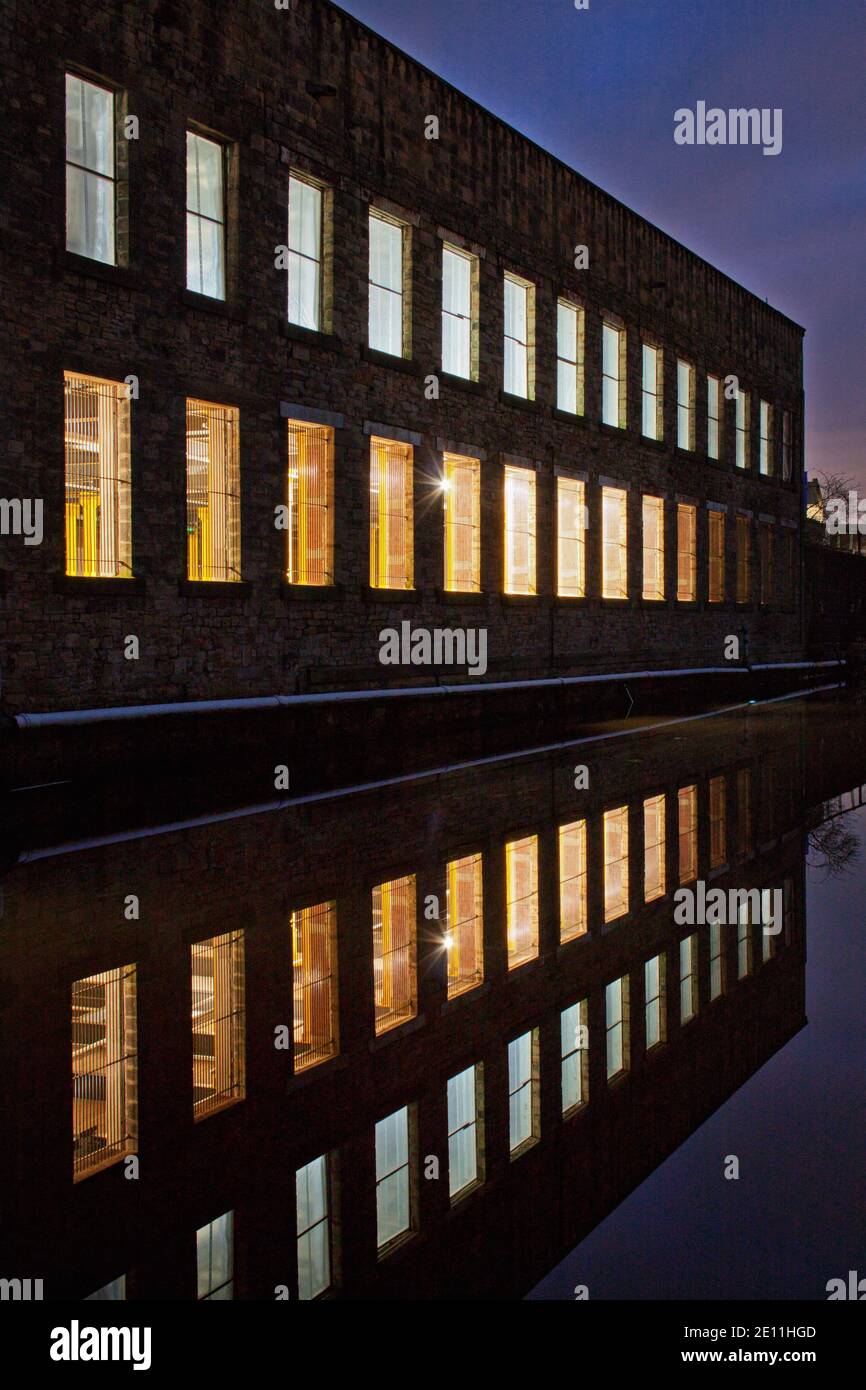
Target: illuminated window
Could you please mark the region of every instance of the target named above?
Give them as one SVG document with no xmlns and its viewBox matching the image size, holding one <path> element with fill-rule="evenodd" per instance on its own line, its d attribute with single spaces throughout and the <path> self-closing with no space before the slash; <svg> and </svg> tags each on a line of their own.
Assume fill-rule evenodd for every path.
<svg viewBox="0 0 866 1390">
<path fill-rule="evenodd" d="M 768 476 L 773 473 L 772 446 L 772 418 L 773 414 L 771 405 L 765 401 L 761 400 L 759 410 L 760 433 L 759 442 L 759 470 L 761 475 Z"/>
<path fill-rule="evenodd" d="M 331 427 L 295 421 L 288 421 L 288 542 L 287 579 L 291 584 L 323 586 L 333 584 L 333 468 L 334 436 Z"/>
<path fill-rule="evenodd" d="M 328 1290 L 332 1283 L 332 1252 L 330 1170 L 328 1155 L 322 1155 L 296 1171 L 297 1258 L 298 1278 L 298 1296 L 300 1300 L 312 1300 Z"/>
<path fill-rule="evenodd" d="M 585 487 L 584 482 L 559 475 L 556 480 L 557 494 L 557 594 L 562 597 L 585 597 L 585 546 L 586 524 Z"/>
<path fill-rule="evenodd" d="M 587 932 L 587 863 L 586 820 L 582 820 L 559 827 L 560 930 L 560 940 L 563 944 Z"/>
<path fill-rule="evenodd" d="M 628 592 L 627 569 L 627 493 L 623 490 L 604 486 L 602 490 L 602 598 L 626 599 Z"/>
<path fill-rule="evenodd" d="M 126 1275 L 121 1275 L 86 1297 L 84 1301 L 125 1301 L 127 1296 L 126 1291 Z"/>
<path fill-rule="evenodd" d="M 665 1041 L 666 1031 L 665 985 L 666 961 L 664 955 L 657 955 L 645 963 L 644 972 L 645 1006 L 645 1035 L 647 1051 Z"/>
<path fill-rule="evenodd" d="M 680 449 L 691 451 L 695 448 L 695 370 L 693 366 L 679 359 L 677 365 L 677 444 Z"/>
<path fill-rule="evenodd" d="M 480 592 L 480 487 L 481 465 L 478 459 L 445 453 L 443 459 L 445 538 L 445 588 L 450 592 Z"/>
<path fill-rule="evenodd" d="M 739 389 L 736 398 L 736 467 L 745 469 L 750 466 L 749 432 L 750 426 L 750 405 L 748 393 Z"/>
<path fill-rule="evenodd" d="M 751 791 L 752 783 L 751 770 L 747 768 L 738 769 L 736 782 L 737 790 L 738 845 L 740 855 L 748 855 L 752 850 L 752 796 Z"/>
<path fill-rule="evenodd" d="M 588 1005 L 585 999 L 561 1011 L 561 1084 L 563 1116 L 569 1115 L 588 1102 Z"/>
<path fill-rule="evenodd" d="M 245 1000 L 243 932 L 238 930 L 192 944 L 191 953 L 194 1113 L 196 1120 L 245 1096 Z"/>
<path fill-rule="evenodd" d="M 111 381 L 64 372 L 65 446 L 65 510 L 66 574 L 92 578 L 123 578 L 131 576 L 130 427 L 130 406 L 125 385 Z"/>
<path fill-rule="evenodd" d="M 709 533 L 708 531 L 709 549 L 708 598 L 711 603 L 723 602 L 725 597 L 725 514 L 713 508 L 708 511 Z"/>
<path fill-rule="evenodd" d="M 662 497 L 644 496 L 642 500 L 643 562 L 643 577 L 642 596 L 644 600 L 664 600 L 664 503 Z"/>
<path fill-rule="evenodd" d="M 774 599 L 774 539 L 772 525 L 762 523 L 759 530 L 760 590 L 760 604 L 768 604 Z"/>
<path fill-rule="evenodd" d="M 720 924 L 713 922 L 710 926 L 710 1000 L 712 1001 L 720 997 L 724 989 L 724 959 L 722 949 L 722 929 Z"/>
<path fill-rule="evenodd" d="M 782 415 L 782 475 L 783 481 L 790 481 L 793 475 L 793 417 L 791 411 L 783 410 Z"/>
<path fill-rule="evenodd" d="M 507 940 L 508 969 L 513 969 L 538 956 L 538 837 L 533 835 L 520 840 L 508 842 L 505 847 Z"/>
<path fill-rule="evenodd" d="M 660 349 L 644 343 L 642 347 L 642 434 L 649 439 L 658 440 L 663 439 L 663 355 Z"/>
<path fill-rule="evenodd" d="M 187 261 L 187 289 L 214 299 L 225 300 L 225 214 L 224 181 L 225 150 L 223 145 L 187 130 L 187 184 L 186 207 Z"/>
<path fill-rule="evenodd" d="M 697 877 L 698 855 L 697 786 L 691 785 L 678 791 L 678 836 L 679 858 L 679 881 L 681 885 L 689 882 Z"/>
<path fill-rule="evenodd" d="M 606 985 L 605 994 L 606 1067 L 608 1081 L 626 1072 L 629 1067 L 629 976 L 623 976 Z"/>
<path fill-rule="evenodd" d="M 665 860 L 666 830 L 665 826 L 666 804 L 664 794 L 659 794 L 644 800 L 644 899 L 647 903 L 665 895 L 666 887 L 666 873 Z"/>
<path fill-rule="evenodd" d="M 404 356 L 404 242 L 407 230 L 403 225 L 371 209 L 368 220 L 369 241 L 368 303 L 369 309 L 368 343 L 370 348 L 397 357 Z"/>
<path fill-rule="evenodd" d="M 680 973 L 680 1023 L 684 1024 L 691 1020 L 698 1013 L 698 937 L 696 933 L 680 941 L 679 953 Z"/>
<path fill-rule="evenodd" d="M 481 1181 L 479 1107 L 479 1093 L 482 1076 L 481 1067 L 472 1065 L 447 1081 L 447 1112 L 449 1179 L 449 1194 L 452 1201 L 465 1194 Z"/>
<path fill-rule="evenodd" d="M 415 1016 L 417 1011 L 416 978 L 416 883 L 414 874 L 386 882 L 374 887 L 372 895 L 374 995 L 375 999 L 375 1031 L 379 1035 Z"/>
<path fill-rule="evenodd" d="M 677 552 L 678 568 L 677 601 L 682 602 L 691 602 L 696 600 L 696 576 L 697 568 L 696 545 L 696 507 L 688 504 L 677 504 L 677 525 L 678 543 Z"/>
<path fill-rule="evenodd" d="M 482 856 L 477 854 L 447 863 L 446 927 L 445 934 L 447 954 L 447 994 L 452 998 L 480 984 L 483 978 L 483 935 Z"/>
<path fill-rule="evenodd" d="M 199 1300 L 223 1301 L 234 1300 L 233 1276 L 234 1256 L 234 1211 L 229 1211 L 198 1229 L 196 1238 L 197 1252 L 197 1295 Z"/>
<path fill-rule="evenodd" d="M 80 979 L 72 983 L 73 1176 L 77 1180 L 135 1150 L 138 1130 L 137 1067 L 136 967 L 131 964 Z"/>
<path fill-rule="evenodd" d="M 536 475 L 530 470 L 507 465 L 504 470 L 505 567 L 504 588 L 506 594 L 521 594 L 534 595 L 536 591 Z"/>
<path fill-rule="evenodd" d="M 116 214 L 115 122 L 115 97 L 113 92 L 67 72 L 65 81 L 66 97 L 66 246 L 69 251 L 108 264 L 116 264 L 115 228 Z"/>
<path fill-rule="evenodd" d="M 293 964 L 294 1070 L 299 1072 L 326 1060 L 338 1052 L 338 1002 L 336 968 L 336 904 L 331 901 L 291 912 Z"/>
<path fill-rule="evenodd" d="M 308 179 L 292 173 L 289 179 L 288 214 L 288 322 L 317 332 L 322 328 L 323 244 L 323 189 Z"/>
<path fill-rule="evenodd" d="M 529 283 L 507 273 L 504 277 L 504 366 L 503 385 L 505 393 L 524 398 L 531 398 L 534 394 L 532 347 L 533 334 L 534 294 L 533 288 Z"/>
<path fill-rule="evenodd" d="M 707 452 L 710 459 L 716 460 L 720 459 L 721 431 L 721 384 L 719 378 L 712 375 L 707 375 Z"/>
<path fill-rule="evenodd" d="M 466 379 L 477 379 L 476 344 L 478 328 L 477 296 L 478 258 L 452 246 L 443 245 L 442 262 L 442 368 L 444 372 Z"/>
<path fill-rule="evenodd" d="M 737 515 L 736 520 L 736 560 L 737 564 L 736 579 L 736 603 L 748 603 L 751 599 L 751 523 L 748 517 Z"/>
<path fill-rule="evenodd" d="M 613 810 L 605 811 L 603 819 L 604 858 L 604 878 L 605 922 L 609 922 L 627 913 L 629 901 L 628 840 L 628 807 L 624 806 Z"/>
<path fill-rule="evenodd" d="M 396 1243 L 413 1231 L 415 1219 L 415 1191 L 410 1172 L 410 1151 L 414 1146 L 415 1114 L 409 1107 L 404 1107 L 376 1123 L 375 1136 L 377 1235 L 377 1246 L 380 1256 L 388 1251 Z"/>
<path fill-rule="evenodd" d="M 374 437 L 371 441 L 370 538 L 370 586 L 379 589 L 412 589 L 414 585 L 413 502 L 413 452 L 410 444 Z"/>
<path fill-rule="evenodd" d="M 539 1038 L 537 1029 L 532 1029 L 508 1043 L 509 1122 L 509 1145 L 512 1158 L 535 1141 L 539 1134 Z"/>
<path fill-rule="evenodd" d="M 625 428 L 626 423 L 626 395 L 625 390 L 626 368 L 626 333 L 605 321 L 602 326 L 602 422 L 613 427 Z"/>
<path fill-rule="evenodd" d="M 188 579 L 200 581 L 236 582 L 240 580 L 239 410 L 189 398 L 186 403 L 186 423 Z"/>
<path fill-rule="evenodd" d="M 560 299 L 557 304 L 557 409 L 571 414 L 582 415 L 584 408 L 584 316 L 581 308 Z"/>
<path fill-rule="evenodd" d="M 726 779 L 723 774 L 709 779 L 710 849 L 710 869 L 717 869 L 725 864 L 727 856 L 727 808 Z"/>
<path fill-rule="evenodd" d="M 737 942 L 738 964 L 738 979 L 744 978 L 752 971 L 751 914 L 748 900 L 738 902 L 737 910 L 738 916 L 738 933 Z"/>
</svg>

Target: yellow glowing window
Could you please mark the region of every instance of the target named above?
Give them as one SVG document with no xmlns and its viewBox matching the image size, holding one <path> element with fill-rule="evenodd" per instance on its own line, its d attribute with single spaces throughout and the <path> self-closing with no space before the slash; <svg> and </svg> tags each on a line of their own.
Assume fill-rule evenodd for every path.
<svg viewBox="0 0 866 1390">
<path fill-rule="evenodd" d="M 642 503 L 643 543 L 643 581 L 642 596 L 644 600 L 664 600 L 664 503 L 662 498 L 644 495 Z"/>
<path fill-rule="evenodd" d="M 98 578 L 125 578 L 131 575 L 130 454 L 130 407 L 125 385 L 116 382 L 64 372 L 65 440 L 65 508 L 66 574 L 75 576 Z"/>
<path fill-rule="evenodd" d="M 557 480 L 557 594 L 563 597 L 585 597 L 585 541 L 586 527 L 585 486 L 582 481 L 560 476 Z"/>
<path fill-rule="evenodd" d="M 679 855 L 679 884 L 686 884 L 697 877 L 698 853 L 697 824 L 697 789 L 695 785 L 678 790 L 678 833 Z"/>
<path fill-rule="evenodd" d="M 739 515 L 736 519 L 736 559 L 737 563 L 736 580 L 736 603 L 748 603 L 751 598 L 751 524 L 749 518 Z"/>
<path fill-rule="evenodd" d="M 416 883 L 414 874 L 388 881 L 374 887 L 372 895 L 374 992 L 375 1004 L 375 1030 L 378 1035 L 415 1016 L 417 1011 L 416 950 Z"/>
<path fill-rule="evenodd" d="M 625 599 L 628 593 L 627 568 L 627 493 L 620 489 L 604 487 L 602 491 L 602 598 Z"/>
<path fill-rule="evenodd" d="M 538 951 L 538 836 L 530 836 L 519 840 L 509 842 L 505 845 L 507 942 L 508 969 L 513 969 L 537 957 Z"/>
<path fill-rule="evenodd" d="M 666 806 L 664 793 L 644 800 L 644 900 L 649 902 L 664 896 L 666 889 L 666 874 L 665 857 L 666 835 L 665 822 Z"/>
<path fill-rule="evenodd" d="M 678 534 L 678 575 L 677 598 L 680 602 L 694 601 L 696 597 L 696 507 L 685 504 L 678 504 L 677 512 Z"/>
<path fill-rule="evenodd" d="M 413 501 L 413 451 L 411 445 L 392 440 L 373 437 L 371 443 L 370 522 L 370 586 L 379 589 L 412 589 L 414 585 Z"/>
<path fill-rule="evenodd" d="M 480 481 L 481 465 L 478 459 L 446 453 L 443 458 L 444 505 L 445 531 L 445 588 L 451 592 L 478 592 L 480 588 Z"/>
<path fill-rule="evenodd" d="M 581 820 L 559 828 L 560 926 L 560 940 L 563 944 L 587 932 L 587 856 L 586 821 Z"/>
<path fill-rule="evenodd" d="M 762 604 L 767 604 L 772 601 L 774 594 L 774 539 L 772 527 L 767 524 L 761 524 L 760 531 L 760 600 Z"/>
<path fill-rule="evenodd" d="M 534 595 L 536 591 L 536 480 L 535 473 L 527 469 L 506 465 L 504 472 L 504 498 L 505 564 L 504 585 L 505 593 Z"/>
<path fill-rule="evenodd" d="M 708 512 L 709 530 L 709 555 L 708 598 L 711 603 L 723 602 L 725 597 L 725 518 L 722 512 L 712 509 Z"/>
<path fill-rule="evenodd" d="M 628 807 L 624 806 L 613 810 L 605 811 L 603 819 L 604 868 L 604 900 L 605 922 L 614 920 L 628 913 L 629 901 L 628 829 Z"/>
<path fill-rule="evenodd" d="M 186 446 L 188 579 L 199 581 L 235 582 L 240 580 L 240 489 L 239 466 L 239 411 L 235 408 L 188 398 L 186 405 Z"/>
<path fill-rule="evenodd" d="M 324 1061 L 338 1052 L 338 1006 L 336 960 L 336 904 L 331 901 L 291 912 L 293 971 L 293 1013 L 294 1071 L 299 1072 Z"/>
<path fill-rule="evenodd" d="M 723 774 L 711 779 L 709 783 L 710 841 L 710 869 L 718 869 L 726 862 L 727 850 L 727 813 L 726 780 Z"/>
<path fill-rule="evenodd" d="M 136 1150 L 137 1135 L 137 1074 L 136 967 L 128 965 L 74 981 L 72 990 L 73 1173 L 76 1180 Z"/>
<path fill-rule="evenodd" d="M 194 943 L 191 950 L 194 1115 L 197 1119 L 242 1098 L 245 1093 L 245 1000 L 243 932 L 237 931 Z"/>
<path fill-rule="evenodd" d="M 333 584 L 333 431 L 330 427 L 296 421 L 288 421 L 288 536 L 287 579 L 292 584 L 321 586 Z"/>
<path fill-rule="evenodd" d="M 475 987 L 483 980 L 483 937 L 482 860 L 479 854 L 448 862 L 447 868 L 447 897 L 445 941 L 447 953 L 447 990 L 449 999 Z"/>
</svg>

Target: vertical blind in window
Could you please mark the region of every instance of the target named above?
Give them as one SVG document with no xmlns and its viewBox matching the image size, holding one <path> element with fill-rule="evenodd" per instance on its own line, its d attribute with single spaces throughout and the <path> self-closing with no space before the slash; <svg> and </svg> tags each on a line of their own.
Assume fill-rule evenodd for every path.
<svg viewBox="0 0 866 1390">
<path fill-rule="evenodd" d="M 760 439 L 759 470 L 762 475 L 769 476 L 773 471 L 772 448 L 772 406 L 763 399 L 760 403 Z"/>
<path fill-rule="evenodd" d="M 748 603 L 751 598 L 751 524 L 749 518 L 739 515 L 736 519 L 737 565 L 736 599 L 737 603 Z"/>
<path fill-rule="evenodd" d="M 678 403 L 677 419 L 678 423 L 677 442 L 679 449 L 692 451 L 694 447 L 694 367 L 680 359 L 677 364 L 677 381 Z"/>
<path fill-rule="evenodd" d="M 581 309 L 560 299 L 557 304 L 557 409 L 573 414 L 583 414 L 583 405 L 581 383 Z"/>
<path fill-rule="evenodd" d="M 234 1222 L 234 1212 L 229 1211 L 196 1231 L 198 1300 L 225 1301 L 233 1300 Z"/>
<path fill-rule="evenodd" d="M 411 445 L 375 437 L 371 441 L 370 534 L 370 584 L 374 589 L 412 589 L 414 585 L 413 508 L 413 458 Z"/>
<path fill-rule="evenodd" d="M 629 890 L 628 839 L 628 807 L 625 806 L 603 813 L 605 923 L 628 913 Z"/>
<path fill-rule="evenodd" d="M 559 596 L 570 597 L 585 597 L 585 536 L 586 532 L 585 487 L 584 482 L 559 475 L 556 482 L 557 492 L 557 591 Z"/>
<path fill-rule="evenodd" d="M 113 92 L 71 74 L 66 74 L 66 246 L 69 251 L 109 264 L 116 263 L 115 232 L 116 204 L 115 161 L 115 101 Z"/>
<path fill-rule="evenodd" d="M 236 408 L 190 399 L 186 403 L 188 579 L 192 580 L 233 582 L 240 581 L 239 412 Z"/>
<path fill-rule="evenodd" d="M 380 1251 L 413 1227 L 412 1192 L 409 1169 L 410 1127 L 410 1112 L 407 1106 L 376 1123 L 375 1130 L 377 1232 L 377 1245 Z"/>
<path fill-rule="evenodd" d="M 587 929 L 587 873 L 586 820 L 582 820 L 559 827 L 560 928 L 560 942 L 565 943 L 585 933 Z"/>
<path fill-rule="evenodd" d="M 530 470 L 506 465 L 504 472 L 505 569 L 504 586 L 506 594 L 536 594 L 536 476 Z"/>
<path fill-rule="evenodd" d="M 295 421 L 288 421 L 288 542 L 287 579 L 292 584 L 324 586 L 333 583 L 333 431 L 330 427 Z"/>
<path fill-rule="evenodd" d="M 708 512 L 709 530 L 709 557 L 708 598 L 710 603 L 723 602 L 725 597 L 725 518 L 722 512 L 712 509 Z"/>
<path fill-rule="evenodd" d="M 697 857 L 698 847 L 697 836 L 698 830 L 697 787 L 693 785 L 678 790 L 678 837 L 679 859 L 679 878 L 681 886 L 697 878 L 698 861 Z"/>
<path fill-rule="evenodd" d="M 288 276 L 288 319 L 291 323 L 313 330 L 321 330 L 322 270 L 322 225 L 323 193 L 321 188 L 295 175 L 291 175 L 289 181 Z"/>
<path fill-rule="evenodd" d="M 697 935 L 694 934 L 680 941 L 680 1015 L 682 1023 L 686 1023 L 698 1013 L 697 973 Z"/>
<path fill-rule="evenodd" d="M 508 1045 L 509 1115 L 509 1146 L 512 1154 L 535 1135 L 535 1102 L 537 1030 L 533 1029 L 514 1039 Z"/>
<path fill-rule="evenodd" d="M 504 275 L 504 367 L 503 386 L 506 393 L 525 398 L 529 396 L 529 311 L 530 285 L 513 276 Z"/>
<path fill-rule="evenodd" d="M 655 441 L 662 437 L 663 418 L 662 403 L 662 354 L 658 348 L 643 343 L 642 348 L 642 435 Z"/>
<path fill-rule="evenodd" d="M 296 1178 L 298 1296 L 300 1300 L 312 1300 L 331 1286 L 331 1253 L 329 1167 L 328 1156 L 322 1155 L 296 1171 Z"/>
<path fill-rule="evenodd" d="M 294 1061 L 294 1071 L 299 1072 L 335 1056 L 338 1049 L 338 1005 L 336 970 L 336 903 L 326 902 L 292 912 L 291 919 L 293 963 Z"/>
<path fill-rule="evenodd" d="M 225 298 L 225 239 L 224 148 L 221 144 L 187 130 L 187 184 L 186 207 L 187 235 L 187 287 L 190 291 L 221 300 Z"/>
<path fill-rule="evenodd" d="M 628 593 L 627 568 L 627 493 L 623 490 L 606 487 L 602 488 L 602 597 L 607 598 L 626 598 Z"/>
<path fill-rule="evenodd" d="M 709 786 L 710 834 L 710 868 L 715 869 L 723 867 L 727 856 L 726 805 L 726 779 L 723 774 L 710 779 Z"/>
<path fill-rule="evenodd" d="M 65 441 L 65 508 L 66 574 L 84 577 L 121 578 L 131 575 L 130 406 L 124 385 L 68 372 L 64 373 Z"/>
<path fill-rule="evenodd" d="M 664 896 L 666 889 L 666 866 L 665 862 L 666 830 L 665 821 L 666 803 L 664 794 L 659 794 L 644 800 L 644 901 L 649 902 Z"/>
<path fill-rule="evenodd" d="M 449 1176 L 449 1193 L 452 1200 L 478 1181 L 478 1138 L 477 1129 L 476 1066 L 471 1066 L 447 1081 L 447 1109 Z"/>
<path fill-rule="evenodd" d="M 538 956 L 538 836 L 530 836 L 523 839 L 507 843 L 505 847 L 506 882 L 507 947 L 508 968 L 512 969 Z"/>
<path fill-rule="evenodd" d="M 447 866 L 446 927 L 447 954 L 447 994 L 451 998 L 481 983 L 483 976 L 483 916 L 482 893 L 482 861 L 480 853 L 457 860 L 450 861 Z"/>
<path fill-rule="evenodd" d="M 662 600 L 664 596 L 664 501 L 660 497 L 644 496 L 642 500 L 643 542 L 643 581 L 642 596 L 644 600 Z"/>
<path fill-rule="evenodd" d="M 707 375 L 707 451 L 709 458 L 717 460 L 720 456 L 721 398 L 719 379 L 712 375 Z"/>
<path fill-rule="evenodd" d="M 472 286 L 474 257 L 448 246 L 443 246 L 442 265 L 442 306 L 441 317 L 442 339 L 442 369 L 447 373 L 467 379 L 472 378 Z"/>
<path fill-rule="evenodd" d="M 606 986 L 605 995 L 606 1057 L 606 1072 L 608 1081 L 628 1069 L 628 977 L 620 977 Z"/>
<path fill-rule="evenodd" d="M 664 971 L 665 961 L 663 955 L 657 955 L 646 962 L 644 973 L 645 1001 L 645 1045 L 648 1050 L 664 1040 Z"/>
<path fill-rule="evenodd" d="M 372 349 L 400 357 L 404 353 L 403 334 L 403 243 L 404 230 L 401 225 L 371 212 L 369 216 L 369 261 L 368 284 L 369 306 L 369 345 Z"/>
<path fill-rule="evenodd" d="M 677 511 L 678 535 L 678 575 L 677 598 L 680 602 L 696 601 L 696 508 L 688 504 L 678 504 Z"/>
<path fill-rule="evenodd" d="M 622 360 L 625 348 L 625 333 L 610 324 L 604 323 L 602 327 L 602 422 L 618 428 L 625 423 L 623 417 L 624 403 L 622 399 Z"/>
<path fill-rule="evenodd" d="M 374 886 L 372 897 L 374 992 L 375 1006 L 375 1032 L 380 1034 L 415 1016 L 417 1009 L 416 982 L 416 883 L 414 874 Z"/>
<path fill-rule="evenodd" d="M 242 1098 L 245 1092 L 245 1026 L 243 932 L 232 932 L 191 944 L 191 957 L 194 1115 L 198 1118 L 235 1100 Z"/>
<path fill-rule="evenodd" d="M 136 968 L 132 964 L 80 979 L 72 984 L 73 1173 L 76 1179 L 136 1149 L 138 1108 L 137 1065 Z"/>
<path fill-rule="evenodd" d="M 567 1114 L 586 1102 L 588 1098 L 588 1055 L 585 1041 L 588 1024 L 588 1013 L 587 1000 L 582 1000 L 561 1012 L 561 1072 L 562 1114 Z"/>
<path fill-rule="evenodd" d="M 736 466 L 744 469 L 750 467 L 749 430 L 750 426 L 749 413 L 749 394 L 739 389 L 736 399 Z"/>
<path fill-rule="evenodd" d="M 478 592 L 480 588 L 480 480 L 481 464 L 477 459 L 446 453 L 443 459 L 444 478 L 445 546 L 445 588 L 452 592 Z"/>
</svg>

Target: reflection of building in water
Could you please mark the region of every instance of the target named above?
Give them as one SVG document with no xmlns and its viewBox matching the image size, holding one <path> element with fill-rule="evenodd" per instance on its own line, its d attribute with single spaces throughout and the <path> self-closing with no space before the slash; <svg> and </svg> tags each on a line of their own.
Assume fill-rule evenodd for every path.
<svg viewBox="0 0 866 1390">
<path fill-rule="evenodd" d="M 7 1131 L 1 1179 L 17 1200 L 7 1211 L 4 1265 L 44 1275 L 47 1296 L 195 1299 L 315 1297 L 329 1290 L 346 1297 L 517 1296 L 541 1277 L 804 1024 L 804 801 L 839 792 L 832 765 L 805 762 L 807 710 L 788 704 L 776 712 L 696 721 L 358 795 L 64 852 L 37 850 L 7 873 L 0 962 Z M 674 925 L 673 892 L 700 879 L 723 888 L 783 889 L 783 929 L 772 937 L 747 907 L 732 926 Z M 575 763 L 588 765 L 589 790 L 575 791 Z"/>
</svg>

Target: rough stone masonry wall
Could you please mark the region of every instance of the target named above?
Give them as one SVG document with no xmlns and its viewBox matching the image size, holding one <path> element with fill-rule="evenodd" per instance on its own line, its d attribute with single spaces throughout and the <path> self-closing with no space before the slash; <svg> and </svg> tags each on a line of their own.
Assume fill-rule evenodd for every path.
<svg viewBox="0 0 866 1390">
<path fill-rule="evenodd" d="M 406 618 L 428 626 L 488 628 L 489 678 L 720 661 L 725 634 L 747 630 L 752 657 L 796 657 L 801 647 L 799 588 L 788 604 L 707 607 L 707 500 L 727 505 L 727 590 L 735 575 L 733 508 L 798 527 L 802 421 L 802 330 L 327 2 L 297 0 L 284 12 L 265 0 L 217 6 L 200 0 L 72 1 L 61 7 L 11 2 L 0 13 L 0 57 L 5 115 L 0 134 L 6 200 L 0 213 L 3 339 L 0 354 L 0 495 L 44 498 L 45 541 L 27 548 L 17 536 L 0 537 L 0 674 L 6 708 L 40 710 L 171 699 L 230 697 L 418 679 L 418 674 L 377 665 L 379 631 Z M 132 411 L 133 567 L 138 581 L 125 587 L 63 584 L 63 369 L 141 383 Z M 124 110 L 139 117 L 140 139 L 128 143 L 128 253 L 122 266 L 104 268 L 66 253 L 64 230 L 64 70 L 70 68 L 117 85 Z M 189 395 L 240 407 L 242 585 L 185 593 L 184 400 Z M 335 589 L 294 593 L 282 582 L 286 535 L 273 527 L 274 508 L 285 499 L 286 435 L 281 402 L 336 412 Z M 369 439 L 363 428 L 371 420 L 421 435 L 415 454 L 415 594 L 381 596 L 368 588 Z M 233 144 L 227 304 L 206 305 L 185 295 L 185 128 L 190 121 Z M 285 242 L 289 167 L 312 173 L 334 189 L 329 333 L 295 333 L 286 325 L 286 274 L 274 269 L 274 248 Z M 412 228 L 411 362 L 388 365 L 367 355 L 367 208 L 371 201 L 398 211 Z M 468 446 L 482 456 L 482 597 L 456 602 L 442 596 L 442 501 L 429 490 L 441 447 Z M 480 383 L 474 390 L 443 382 L 440 400 L 425 400 L 424 376 L 439 369 L 442 232 L 480 253 Z M 538 598 L 502 597 L 502 462 L 505 454 L 535 461 L 538 469 Z M 554 599 L 553 470 L 561 462 L 586 473 L 589 526 L 586 600 Z M 536 401 L 523 409 L 502 401 L 502 274 L 516 271 L 536 285 Z M 556 298 L 565 292 L 585 305 L 586 395 L 582 420 L 555 416 Z M 629 600 L 617 605 L 600 596 L 599 487 L 602 476 L 629 484 Z M 752 473 L 734 475 L 734 402 L 726 402 L 720 463 L 704 453 L 707 373 L 736 373 L 752 397 Z M 628 429 L 600 425 L 601 312 L 618 316 L 628 331 Z M 649 611 L 640 596 L 640 498 L 643 490 L 666 496 L 666 601 Z M 665 443 L 640 438 L 640 350 L 642 333 L 664 346 Z M 757 399 L 762 395 L 776 410 L 774 471 L 780 476 L 781 409 L 794 414 L 795 476 L 791 484 L 757 477 Z M 676 605 L 676 497 L 698 502 L 698 602 Z M 676 356 L 696 364 L 698 451 L 687 456 L 676 449 Z M 140 659 L 123 659 L 125 635 L 139 636 Z M 572 266 L 578 242 L 589 246 L 590 269 Z M 423 137 L 428 114 L 439 117 L 440 139 Z"/>
</svg>

